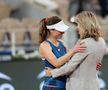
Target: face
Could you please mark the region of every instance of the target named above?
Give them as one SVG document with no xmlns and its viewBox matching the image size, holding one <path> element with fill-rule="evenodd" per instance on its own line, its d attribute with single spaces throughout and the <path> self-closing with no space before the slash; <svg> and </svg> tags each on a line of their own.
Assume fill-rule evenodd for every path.
<svg viewBox="0 0 108 90">
<path fill-rule="evenodd" d="M 57 30 L 53 29 L 52 31 L 51 29 L 51 35 L 56 38 L 59 39 L 57 38 L 61 38 L 64 33 L 65 32 L 61 32 Z"/>
</svg>

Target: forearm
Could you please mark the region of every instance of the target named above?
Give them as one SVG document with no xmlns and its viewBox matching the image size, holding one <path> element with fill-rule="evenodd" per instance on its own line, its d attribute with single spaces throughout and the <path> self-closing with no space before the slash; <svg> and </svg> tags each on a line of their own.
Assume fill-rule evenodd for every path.
<svg viewBox="0 0 108 90">
<path fill-rule="evenodd" d="M 57 77 L 65 75 L 69 75 L 72 71 L 73 73 L 73 71 L 77 66 L 80 62 L 71 62 L 68 64 L 66 64 L 63 66 L 62 67 L 51 70 L 51 73 L 52 77 L 56 78 Z"/>
<path fill-rule="evenodd" d="M 57 77 L 65 75 L 67 75 L 73 72 L 73 71 L 77 66 L 78 65 L 82 62 L 81 61 L 86 59 L 86 58 L 89 54 L 88 53 L 84 54 L 83 53 L 81 54 L 74 55 L 72 59 L 67 63 L 61 67 L 56 69 L 53 69 L 52 71 L 52 75 L 53 77 Z"/>
<path fill-rule="evenodd" d="M 66 62 L 70 60 L 70 58 L 74 55 L 74 51 L 71 49 L 71 50 L 67 52 L 64 56 L 61 57 L 56 60 L 56 66 L 57 68 L 61 66 Z"/>
</svg>

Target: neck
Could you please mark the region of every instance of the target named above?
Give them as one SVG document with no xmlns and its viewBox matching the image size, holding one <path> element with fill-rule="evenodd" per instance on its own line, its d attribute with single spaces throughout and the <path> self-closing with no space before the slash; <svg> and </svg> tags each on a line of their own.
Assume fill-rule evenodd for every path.
<svg viewBox="0 0 108 90">
<path fill-rule="evenodd" d="M 58 45 L 58 43 L 57 38 L 49 37 L 48 40 L 52 42 L 54 45 Z"/>
</svg>

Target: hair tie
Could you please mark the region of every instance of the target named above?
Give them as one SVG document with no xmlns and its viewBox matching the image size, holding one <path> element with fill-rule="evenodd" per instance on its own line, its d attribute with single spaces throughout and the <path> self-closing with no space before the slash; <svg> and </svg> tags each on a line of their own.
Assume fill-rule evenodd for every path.
<svg viewBox="0 0 108 90">
<path fill-rule="evenodd" d="M 46 23 L 48 23 L 48 18 L 45 18 L 44 21 Z"/>
</svg>

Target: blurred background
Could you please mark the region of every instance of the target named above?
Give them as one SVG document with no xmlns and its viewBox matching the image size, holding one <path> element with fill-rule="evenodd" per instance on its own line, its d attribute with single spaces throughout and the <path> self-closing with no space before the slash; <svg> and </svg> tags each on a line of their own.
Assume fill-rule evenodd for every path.
<svg viewBox="0 0 108 90">
<path fill-rule="evenodd" d="M 69 48 L 73 47 L 75 43 L 78 38 L 77 32 L 75 30 L 75 26 L 71 23 L 70 22 L 70 18 L 75 16 L 78 13 L 82 11 L 87 10 L 94 12 L 97 16 L 99 22 L 102 28 L 103 36 L 106 42 L 106 53 L 104 57 L 103 64 L 99 72 L 98 73 L 99 79 L 99 83 L 101 90 L 108 90 L 108 72 L 107 68 L 108 58 L 108 0 L 0 0 L 0 90 L 41 90 L 41 87 L 43 83 L 45 72 L 44 74 L 43 67 L 43 63 L 41 59 L 40 58 L 38 50 L 39 44 L 38 42 L 39 38 L 39 21 L 43 18 L 47 16 L 57 15 L 58 16 L 64 20 L 70 27 L 68 32 L 63 35 L 64 39 L 67 44 Z"/>
</svg>

